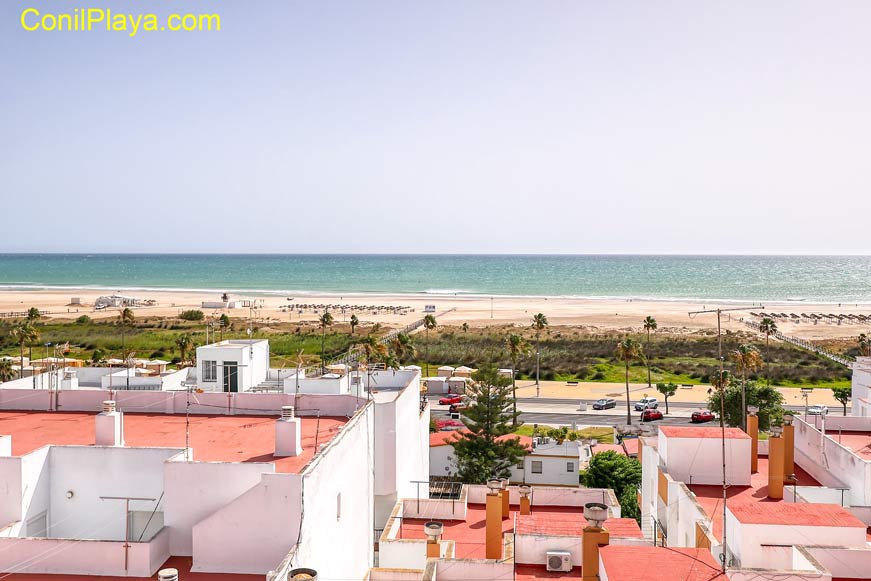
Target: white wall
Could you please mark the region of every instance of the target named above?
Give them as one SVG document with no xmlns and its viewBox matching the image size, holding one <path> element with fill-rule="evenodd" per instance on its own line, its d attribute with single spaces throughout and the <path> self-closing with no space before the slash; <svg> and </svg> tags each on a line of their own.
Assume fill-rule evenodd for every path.
<svg viewBox="0 0 871 581">
<path fill-rule="evenodd" d="M 835 577 L 851 579 L 860 579 L 868 577 L 871 570 L 871 549 L 845 548 L 807 546 L 803 548 L 821 565 Z"/>
<path fill-rule="evenodd" d="M 170 547 L 173 555 L 182 556 L 191 556 L 193 549 L 193 526 L 261 482 L 263 473 L 273 473 L 275 468 L 273 463 L 188 462 L 177 461 L 166 463 L 164 467 L 164 480 L 166 492 L 164 502 L 165 524 L 169 531 Z"/>
<path fill-rule="evenodd" d="M 232 361 L 237 365 L 238 383 L 238 388 L 240 392 L 251 389 L 261 383 L 266 379 L 269 366 L 269 343 L 265 340 L 244 340 L 238 341 L 230 340 L 219 343 L 198 347 L 196 352 L 197 360 L 197 367 L 198 387 L 208 391 L 223 391 L 224 362 Z M 203 380 L 203 361 L 217 361 L 217 380 L 207 382 Z"/>
<path fill-rule="evenodd" d="M 692 484 L 722 484 L 722 444 L 719 438 L 680 438 L 668 437 L 660 431 L 659 436 L 659 452 L 664 460 L 668 474 L 674 479 Z M 750 485 L 750 448 L 751 440 L 747 438 L 729 438 L 725 440 L 726 456 L 727 482 L 732 485 Z M 667 448 L 667 453 L 662 451 Z"/>
<path fill-rule="evenodd" d="M 871 402 L 871 357 L 858 357 L 853 366 L 851 408 L 851 412 L 853 416 L 861 416 L 866 417 L 871 416 L 871 404 L 860 401 L 863 398 Z"/>
<path fill-rule="evenodd" d="M 492 561 L 458 560 L 436 562 L 435 578 L 439 581 L 468 581 L 473 580 L 510 581 L 515 579 L 512 562 Z"/>
<path fill-rule="evenodd" d="M 706 530 L 712 531 L 712 525 L 711 520 L 696 499 L 695 495 L 689 490 L 685 483 L 671 480 L 668 484 L 668 505 L 666 509 L 667 519 L 666 527 L 667 533 L 667 545 L 673 547 L 687 547 L 694 548 L 696 544 L 696 524 L 700 522 L 705 526 Z"/>
<path fill-rule="evenodd" d="M 591 488 L 578 488 L 535 486 L 532 488 L 531 501 L 531 506 L 556 506 L 581 507 L 590 502 L 602 503 L 609 506 L 609 515 L 613 518 L 620 518 L 620 505 L 611 489 Z M 468 504 L 482 504 L 486 502 L 487 487 L 483 485 L 465 485 Z M 519 504 L 519 488 L 515 486 L 509 486 L 509 499 L 512 504 Z"/>
<path fill-rule="evenodd" d="M 551 551 L 570 551 L 573 566 L 580 566 L 582 562 L 582 544 L 580 536 L 558 536 L 535 534 L 516 534 L 514 548 L 515 562 L 522 564 L 537 564 L 541 565 L 547 563 L 546 552 Z"/>
</svg>

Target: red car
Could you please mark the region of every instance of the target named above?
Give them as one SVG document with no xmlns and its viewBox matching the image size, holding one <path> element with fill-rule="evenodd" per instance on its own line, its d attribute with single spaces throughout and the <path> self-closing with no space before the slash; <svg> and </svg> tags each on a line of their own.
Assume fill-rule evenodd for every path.
<svg viewBox="0 0 871 581">
<path fill-rule="evenodd" d="M 641 419 L 643 422 L 650 421 L 659 420 L 663 418 L 663 413 L 657 409 L 650 409 L 648 408 L 643 411 L 641 415 Z"/>
<path fill-rule="evenodd" d="M 712 421 L 714 420 L 714 415 L 711 411 L 707 410 L 700 410 L 692 413 L 691 418 L 691 423 L 702 423 Z"/>
<path fill-rule="evenodd" d="M 461 395 L 450 395 L 446 397 L 440 398 L 438 403 L 441 405 L 451 405 L 455 404 L 460 403 L 463 399 Z"/>
</svg>

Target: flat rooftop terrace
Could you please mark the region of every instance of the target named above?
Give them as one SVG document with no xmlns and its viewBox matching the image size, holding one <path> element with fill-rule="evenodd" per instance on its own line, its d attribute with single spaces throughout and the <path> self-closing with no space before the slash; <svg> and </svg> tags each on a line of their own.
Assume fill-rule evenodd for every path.
<svg viewBox="0 0 871 581">
<path fill-rule="evenodd" d="M 727 491 L 727 503 L 731 504 L 758 503 L 775 503 L 784 502 L 780 500 L 773 500 L 768 498 L 768 457 L 758 457 L 758 472 L 751 474 L 751 486 L 728 486 Z M 699 503 L 707 514 L 713 520 L 714 536 L 721 540 L 723 527 L 722 486 L 716 485 L 688 485 L 689 489 L 695 494 Z M 818 482 L 796 464 L 795 469 L 795 474 L 797 478 L 797 486 L 821 486 Z"/>
<path fill-rule="evenodd" d="M 180 581 L 188 580 L 193 581 L 263 581 L 265 575 L 235 574 L 203 573 L 191 572 L 192 562 L 192 557 L 170 557 L 159 569 L 173 568 L 178 570 Z M 138 577 L 97 576 L 60 574 L 31 574 L 10 573 L 0 575 L 1 579 L 8 581 L 128 581 L 132 579 L 156 579 L 157 575 L 148 578 Z"/>
<path fill-rule="evenodd" d="M 858 456 L 864 460 L 871 460 L 871 432 L 843 432 L 839 434 L 828 430 L 826 436 L 854 452 Z"/>
<path fill-rule="evenodd" d="M 290 473 L 299 471 L 314 457 L 318 447 L 332 440 L 348 421 L 346 417 L 301 417 L 302 454 L 295 457 L 274 457 L 274 450 L 276 417 L 260 416 L 213 416 L 191 415 L 190 420 L 190 443 L 195 461 L 225 462 L 272 462 L 277 472 Z M 0 435 L 12 435 L 12 455 L 21 456 L 46 445 L 93 445 L 95 441 L 95 413 L 62 412 L 1 411 L 0 416 Z M 183 448 L 185 444 L 185 415 L 124 413 L 124 439 L 127 447 L 168 447 Z"/>
<path fill-rule="evenodd" d="M 518 534 L 565 535 L 580 536 L 582 529 L 587 523 L 583 516 L 583 507 L 549 506 L 534 506 L 530 515 L 521 517 L 518 505 L 512 505 L 509 518 L 502 520 L 502 534 L 513 532 L 516 517 L 518 521 Z M 484 559 L 486 552 L 486 508 L 484 504 L 468 504 L 466 520 L 443 521 L 444 529 L 442 539 L 455 541 L 455 559 Z M 604 526 L 610 530 L 613 536 L 642 538 L 642 533 L 634 519 L 608 519 Z M 398 539 L 426 539 L 423 527 L 429 519 L 403 519 Z M 537 568 L 530 573 L 540 573 Z"/>
</svg>

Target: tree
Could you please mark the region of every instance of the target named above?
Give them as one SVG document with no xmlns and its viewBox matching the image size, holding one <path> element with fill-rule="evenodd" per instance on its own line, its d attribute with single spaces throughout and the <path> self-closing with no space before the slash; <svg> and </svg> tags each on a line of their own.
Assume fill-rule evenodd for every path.
<svg viewBox="0 0 871 581">
<path fill-rule="evenodd" d="M 769 340 L 770 336 L 776 334 L 778 330 L 776 322 L 772 319 L 765 316 L 760 322 L 759 329 L 765 336 L 766 342 L 765 360 L 770 362 Z"/>
<path fill-rule="evenodd" d="M 755 346 L 747 344 L 742 344 L 731 352 L 729 356 L 735 364 L 737 371 L 741 372 L 742 382 L 742 418 L 741 427 L 746 431 L 746 423 L 747 409 L 745 391 L 748 372 L 752 373 L 760 368 L 763 362 L 760 354 L 758 350 Z"/>
<path fill-rule="evenodd" d="M 466 322 L 464 322 L 461 326 L 462 331 L 466 334 L 469 330 L 469 324 Z"/>
<path fill-rule="evenodd" d="M 539 378 L 540 356 L 540 333 L 547 327 L 549 323 L 546 316 L 542 313 L 539 313 L 533 316 L 532 325 L 533 329 L 535 329 L 536 341 L 536 395 L 539 396 Z"/>
<path fill-rule="evenodd" d="M 410 336 L 405 333 L 399 333 L 390 341 L 390 348 L 398 366 L 402 364 L 403 360 L 407 360 L 416 356 L 416 349 Z"/>
<path fill-rule="evenodd" d="M 431 314 L 427 314 L 423 320 L 423 326 L 426 332 L 426 351 L 425 355 L 426 361 L 425 365 L 426 367 L 426 372 L 427 378 L 429 375 L 429 331 L 436 328 L 437 324 L 435 317 Z"/>
<path fill-rule="evenodd" d="M 651 366 L 650 362 L 651 346 L 651 331 L 655 331 L 658 327 L 656 319 L 651 316 L 647 316 L 644 320 L 643 327 L 647 334 L 647 354 L 646 361 L 648 376 L 648 387 L 651 387 Z"/>
<path fill-rule="evenodd" d="M 514 403 L 515 421 L 517 416 L 516 411 L 516 377 L 517 361 L 520 356 L 528 353 L 529 349 L 527 344 L 523 338 L 517 334 L 510 334 L 506 339 L 506 344 L 512 363 L 512 392 Z"/>
<path fill-rule="evenodd" d="M 836 387 L 832 389 L 834 398 L 843 405 L 843 415 L 846 416 L 846 409 L 848 401 L 851 399 L 852 391 L 852 387 Z"/>
<path fill-rule="evenodd" d="M 623 361 L 625 365 L 625 384 L 627 411 L 627 425 L 631 425 L 631 413 L 629 383 L 629 370 L 630 366 L 633 361 L 640 360 L 643 356 L 643 349 L 639 343 L 631 338 L 627 338 L 617 343 L 616 352 L 616 356 L 619 361 Z"/>
<path fill-rule="evenodd" d="M 319 319 L 320 326 L 322 327 L 322 338 L 321 361 L 321 371 L 323 375 L 326 372 L 325 368 L 326 363 L 325 354 L 325 335 L 327 327 L 332 326 L 334 321 L 332 314 L 326 309 Z"/>
<path fill-rule="evenodd" d="M 10 331 L 10 335 L 15 343 L 19 345 L 20 350 L 19 371 L 19 377 L 23 377 L 24 360 L 24 345 L 32 345 L 39 339 L 39 332 L 28 322 L 22 322 L 12 327 Z"/>
<path fill-rule="evenodd" d="M 13 369 L 12 363 L 10 359 L 0 359 L 0 383 L 11 381 L 16 375 Z"/>
<path fill-rule="evenodd" d="M 26 320 L 31 323 L 35 322 L 41 318 L 41 313 L 37 307 L 31 307 L 28 311 L 26 316 Z"/>
<path fill-rule="evenodd" d="M 352 314 L 350 318 L 350 322 L 351 334 L 353 335 L 355 332 L 356 327 L 358 326 L 360 322 L 356 314 Z"/>
<path fill-rule="evenodd" d="M 180 319 L 188 321 L 202 321 L 205 317 L 203 311 L 199 310 L 187 310 L 180 313 L 179 316 Z"/>
<path fill-rule="evenodd" d="M 125 350 L 125 342 L 126 328 L 128 325 L 132 325 L 135 319 L 135 316 L 133 312 L 130 308 L 125 308 L 119 312 L 119 318 L 121 327 L 122 345 L 122 352 L 126 351 Z"/>
<path fill-rule="evenodd" d="M 636 494 L 637 489 L 641 482 L 642 470 L 640 461 L 610 450 L 594 454 L 589 462 L 588 468 L 580 473 L 580 480 L 583 485 L 589 488 L 599 488 L 612 489 L 621 503 L 621 513 L 628 518 L 637 517 L 637 510 L 638 506 Z"/>
<path fill-rule="evenodd" d="M 105 364 L 105 355 L 104 351 L 96 347 L 92 353 L 91 360 L 91 366 L 96 367 L 100 366 Z"/>
<path fill-rule="evenodd" d="M 187 360 L 186 356 L 189 350 L 193 349 L 194 344 L 193 340 L 189 334 L 182 334 L 175 339 L 175 343 L 179 350 L 180 354 L 181 364 L 184 365 Z"/>
<path fill-rule="evenodd" d="M 222 314 L 219 319 L 220 340 L 223 341 L 223 335 L 225 329 L 229 329 L 231 326 L 231 320 L 227 314 Z"/>
<path fill-rule="evenodd" d="M 750 379 L 744 387 L 744 391 L 747 405 L 758 407 L 759 429 L 767 432 L 772 424 L 778 425 L 782 420 L 784 397 L 775 387 L 768 385 L 762 385 Z M 708 407 L 724 420 L 726 425 L 734 427 L 740 427 L 742 419 L 741 409 L 741 399 L 742 391 L 740 386 L 731 382 L 728 377 L 725 377 L 726 382 L 723 394 L 723 402 L 724 414 L 720 415 L 720 391 L 712 391 L 709 396 Z M 723 376 L 728 376 L 727 370 Z M 716 381 L 715 377 L 712 382 Z"/>
<path fill-rule="evenodd" d="M 677 384 L 669 382 L 670 383 L 657 383 L 656 386 L 657 391 L 663 395 L 666 409 L 666 414 L 669 414 L 669 410 L 668 403 L 669 398 L 675 394 L 678 387 Z"/>
<path fill-rule="evenodd" d="M 867 356 L 871 355 L 871 342 L 868 337 L 865 333 L 861 333 L 858 337 L 857 343 L 858 347 L 858 356 Z"/>
<path fill-rule="evenodd" d="M 473 381 L 468 388 L 469 405 L 464 412 L 463 422 L 468 431 L 458 432 L 457 440 L 453 444 L 459 480 L 468 484 L 481 484 L 492 478 L 508 478 L 512 469 L 528 451 L 517 437 L 505 437 L 513 432 L 518 414 L 513 411 L 513 399 L 508 378 L 499 375 L 493 366 L 485 366 L 473 374 Z"/>
</svg>

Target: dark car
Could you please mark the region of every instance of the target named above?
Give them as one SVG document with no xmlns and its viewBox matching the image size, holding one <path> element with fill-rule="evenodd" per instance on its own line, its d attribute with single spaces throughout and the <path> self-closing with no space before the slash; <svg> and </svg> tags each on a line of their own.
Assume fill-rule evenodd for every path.
<svg viewBox="0 0 871 581">
<path fill-rule="evenodd" d="M 450 405 L 449 409 L 449 413 L 453 414 L 456 413 L 460 413 L 464 411 L 468 408 L 468 401 L 462 400 L 458 402 Z"/>
<path fill-rule="evenodd" d="M 439 399 L 438 403 L 441 405 L 451 405 L 459 403 L 463 400 L 461 395 L 450 395 Z"/>
<path fill-rule="evenodd" d="M 648 408 L 643 411 L 641 415 L 642 422 L 659 420 L 663 418 L 662 412 L 657 409 L 652 409 Z"/>
<path fill-rule="evenodd" d="M 700 410 L 692 413 L 691 418 L 691 423 L 702 423 L 712 421 L 714 420 L 714 415 L 711 411 L 707 410 Z"/>
<path fill-rule="evenodd" d="M 592 409 L 597 410 L 602 410 L 616 407 L 616 400 L 611 398 L 601 398 L 592 404 Z"/>
</svg>

